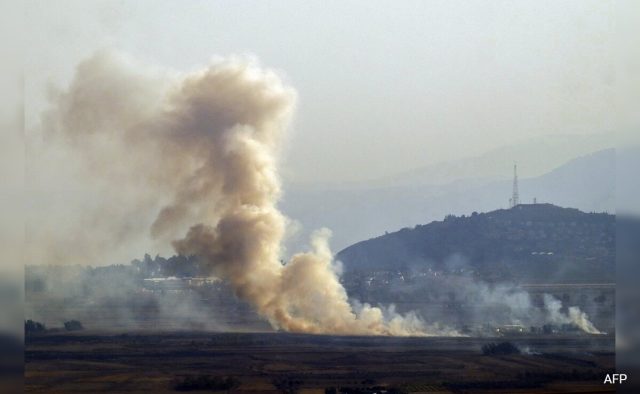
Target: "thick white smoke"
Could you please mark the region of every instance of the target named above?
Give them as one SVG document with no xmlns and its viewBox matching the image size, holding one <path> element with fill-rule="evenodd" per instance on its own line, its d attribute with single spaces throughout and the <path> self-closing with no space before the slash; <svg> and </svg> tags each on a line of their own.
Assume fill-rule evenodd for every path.
<svg viewBox="0 0 640 394">
<path fill-rule="evenodd" d="M 491 309 L 500 306 L 505 308 L 511 323 L 524 324 L 544 324 L 548 323 L 560 325 L 565 324 L 572 324 L 588 334 L 602 334 L 589 319 L 587 314 L 577 306 L 568 306 L 566 314 L 562 310 L 562 302 L 551 294 L 543 294 L 543 307 L 540 311 L 535 305 L 529 293 L 512 285 L 505 284 L 490 286 L 476 280 L 467 283 L 464 293 L 474 293 L 474 298 L 478 301 L 476 308 L 479 313 L 485 313 L 485 321 L 489 320 L 492 314 Z"/>
<path fill-rule="evenodd" d="M 123 238 L 144 224 L 156 240 L 175 240 L 172 244 L 178 253 L 197 256 L 213 274 L 231 283 L 237 295 L 250 303 L 276 328 L 294 332 L 373 335 L 421 335 L 454 333 L 435 328 L 431 329 L 415 314 L 399 315 L 391 308 L 386 310 L 368 305 L 352 306 L 333 266 L 327 230 L 314 235 L 311 251 L 294 255 L 287 263 L 281 263 L 282 244 L 288 222 L 276 206 L 281 193 L 277 161 L 281 144 L 295 106 L 295 93 L 276 73 L 261 68 L 251 59 L 233 58 L 218 60 L 200 70 L 184 75 L 154 76 L 119 55 L 100 53 L 81 64 L 68 90 L 57 95 L 54 108 L 45 118 L 48 134 L 81 159 L 86 175 L 104 180 L 105 189 L 121 204 L 111 207 L 115 215 L 103 214 L 88 231 L 119 231 Z M 108 225 L 123 217 L 135 218 L 137 226 Z"/>
</svg>

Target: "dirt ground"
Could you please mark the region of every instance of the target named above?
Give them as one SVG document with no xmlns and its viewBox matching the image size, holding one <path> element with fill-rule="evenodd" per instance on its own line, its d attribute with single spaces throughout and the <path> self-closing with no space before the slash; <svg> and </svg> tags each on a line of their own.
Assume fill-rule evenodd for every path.
<svg viewBox="0 0 640 394">
<path fill-rule="evenodd" d="M 241 393 L 295 392 L 302 393 L 324 393 L 325 389 L 336 388 L 338 392 L 371 393 L 380 391 L 426 393 L 586 393 L 615 392 L 613 387 L 603 385 L 604 374 L 613 371 L 615 358 L 613 336 L 537 337 L 520 337 L 507 339 L 524 351 L 521 355 L 485 356 L 481 351 L 482 344 L 502 341 L 506 338 L 409 338 L 320 336 L 277 333 L 134 332 L 124 333 L 83 332 L 48 334 L 28 337 L 26 341 L 25 364 L 25 383 L 27 393 L 156 393 L 175 392 L 179 382 L 187 377 L 204 376 L 208 379 L 232 377 L 236 383 L 232 388 L 219 390 Z"/>
</svg>

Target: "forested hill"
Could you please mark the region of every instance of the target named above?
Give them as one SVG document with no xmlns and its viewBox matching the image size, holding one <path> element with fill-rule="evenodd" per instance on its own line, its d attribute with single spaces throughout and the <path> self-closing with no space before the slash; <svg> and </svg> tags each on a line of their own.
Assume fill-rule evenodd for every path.
<svg viewBox="0 0 640 394">
<path fill-rule="evenodd" d="M 407 271 L 428 269 L 446 271 L 465 269 L 486 280 L 514 280 L 522 282 L 548 283 L 613 282 L 615 274 L 615 216 L 604 213 L 587 213 L 571 208 L 564 208 L 548 204 L 523 204 L 511 209 L 503 209 L 485 213 L 474 213 L 470 216 L 448 216 L 442 221 L 435 221 L 426 225 L 419 225 L 412 229 L 407 228 L 372 239 L 354 244 L 338 253 L 337 258 L 343 263 L 345 271 L 385 271 L 392 270 Z"/>
</svg>

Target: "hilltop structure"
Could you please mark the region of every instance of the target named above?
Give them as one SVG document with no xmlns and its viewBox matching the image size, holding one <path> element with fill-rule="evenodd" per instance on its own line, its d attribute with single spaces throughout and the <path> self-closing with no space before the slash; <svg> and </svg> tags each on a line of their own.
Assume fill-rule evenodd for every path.
<svg viewBox="0 0 640 394">
<path fill-rule="evenodd" d="M 517 168 L 517 164 L 514 164 L 514 172 L 513 185 L 512 196 L 509 200 L 510 204 L 511 209 L 519 204 L 519 194 L 518 185 Z"/>
</svg>

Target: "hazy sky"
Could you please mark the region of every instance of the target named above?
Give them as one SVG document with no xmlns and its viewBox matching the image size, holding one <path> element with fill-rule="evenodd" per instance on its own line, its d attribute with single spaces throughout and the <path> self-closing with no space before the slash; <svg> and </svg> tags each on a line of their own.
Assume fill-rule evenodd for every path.
<svg viewBox="0 0 640 394">
<path fill-rule="evenodd" d="M 614 4 L 608 1 L 455 2 L 451 1 L 178 1 L 46 1 L 27 1 L 26 18 L 29 28 L 26 40 L 26 127 L 33 127 L 46 103 L 47 85 L 65 86 L 73 75 L 75 64 L 102 48 L 120 49 L 149 64 L 181 70 L 192 70 L 216 55 L 247 54 L 256 55 L 264 66 L 279 69 L 299 92 L 298 110 L 286 158 L 285 178 L 300 182 L 363 180 L 380 177 L 435 162 L 482 153 L 492 148 L 550 134 L 587 134 L 615 131 Z"/>
</svg>

